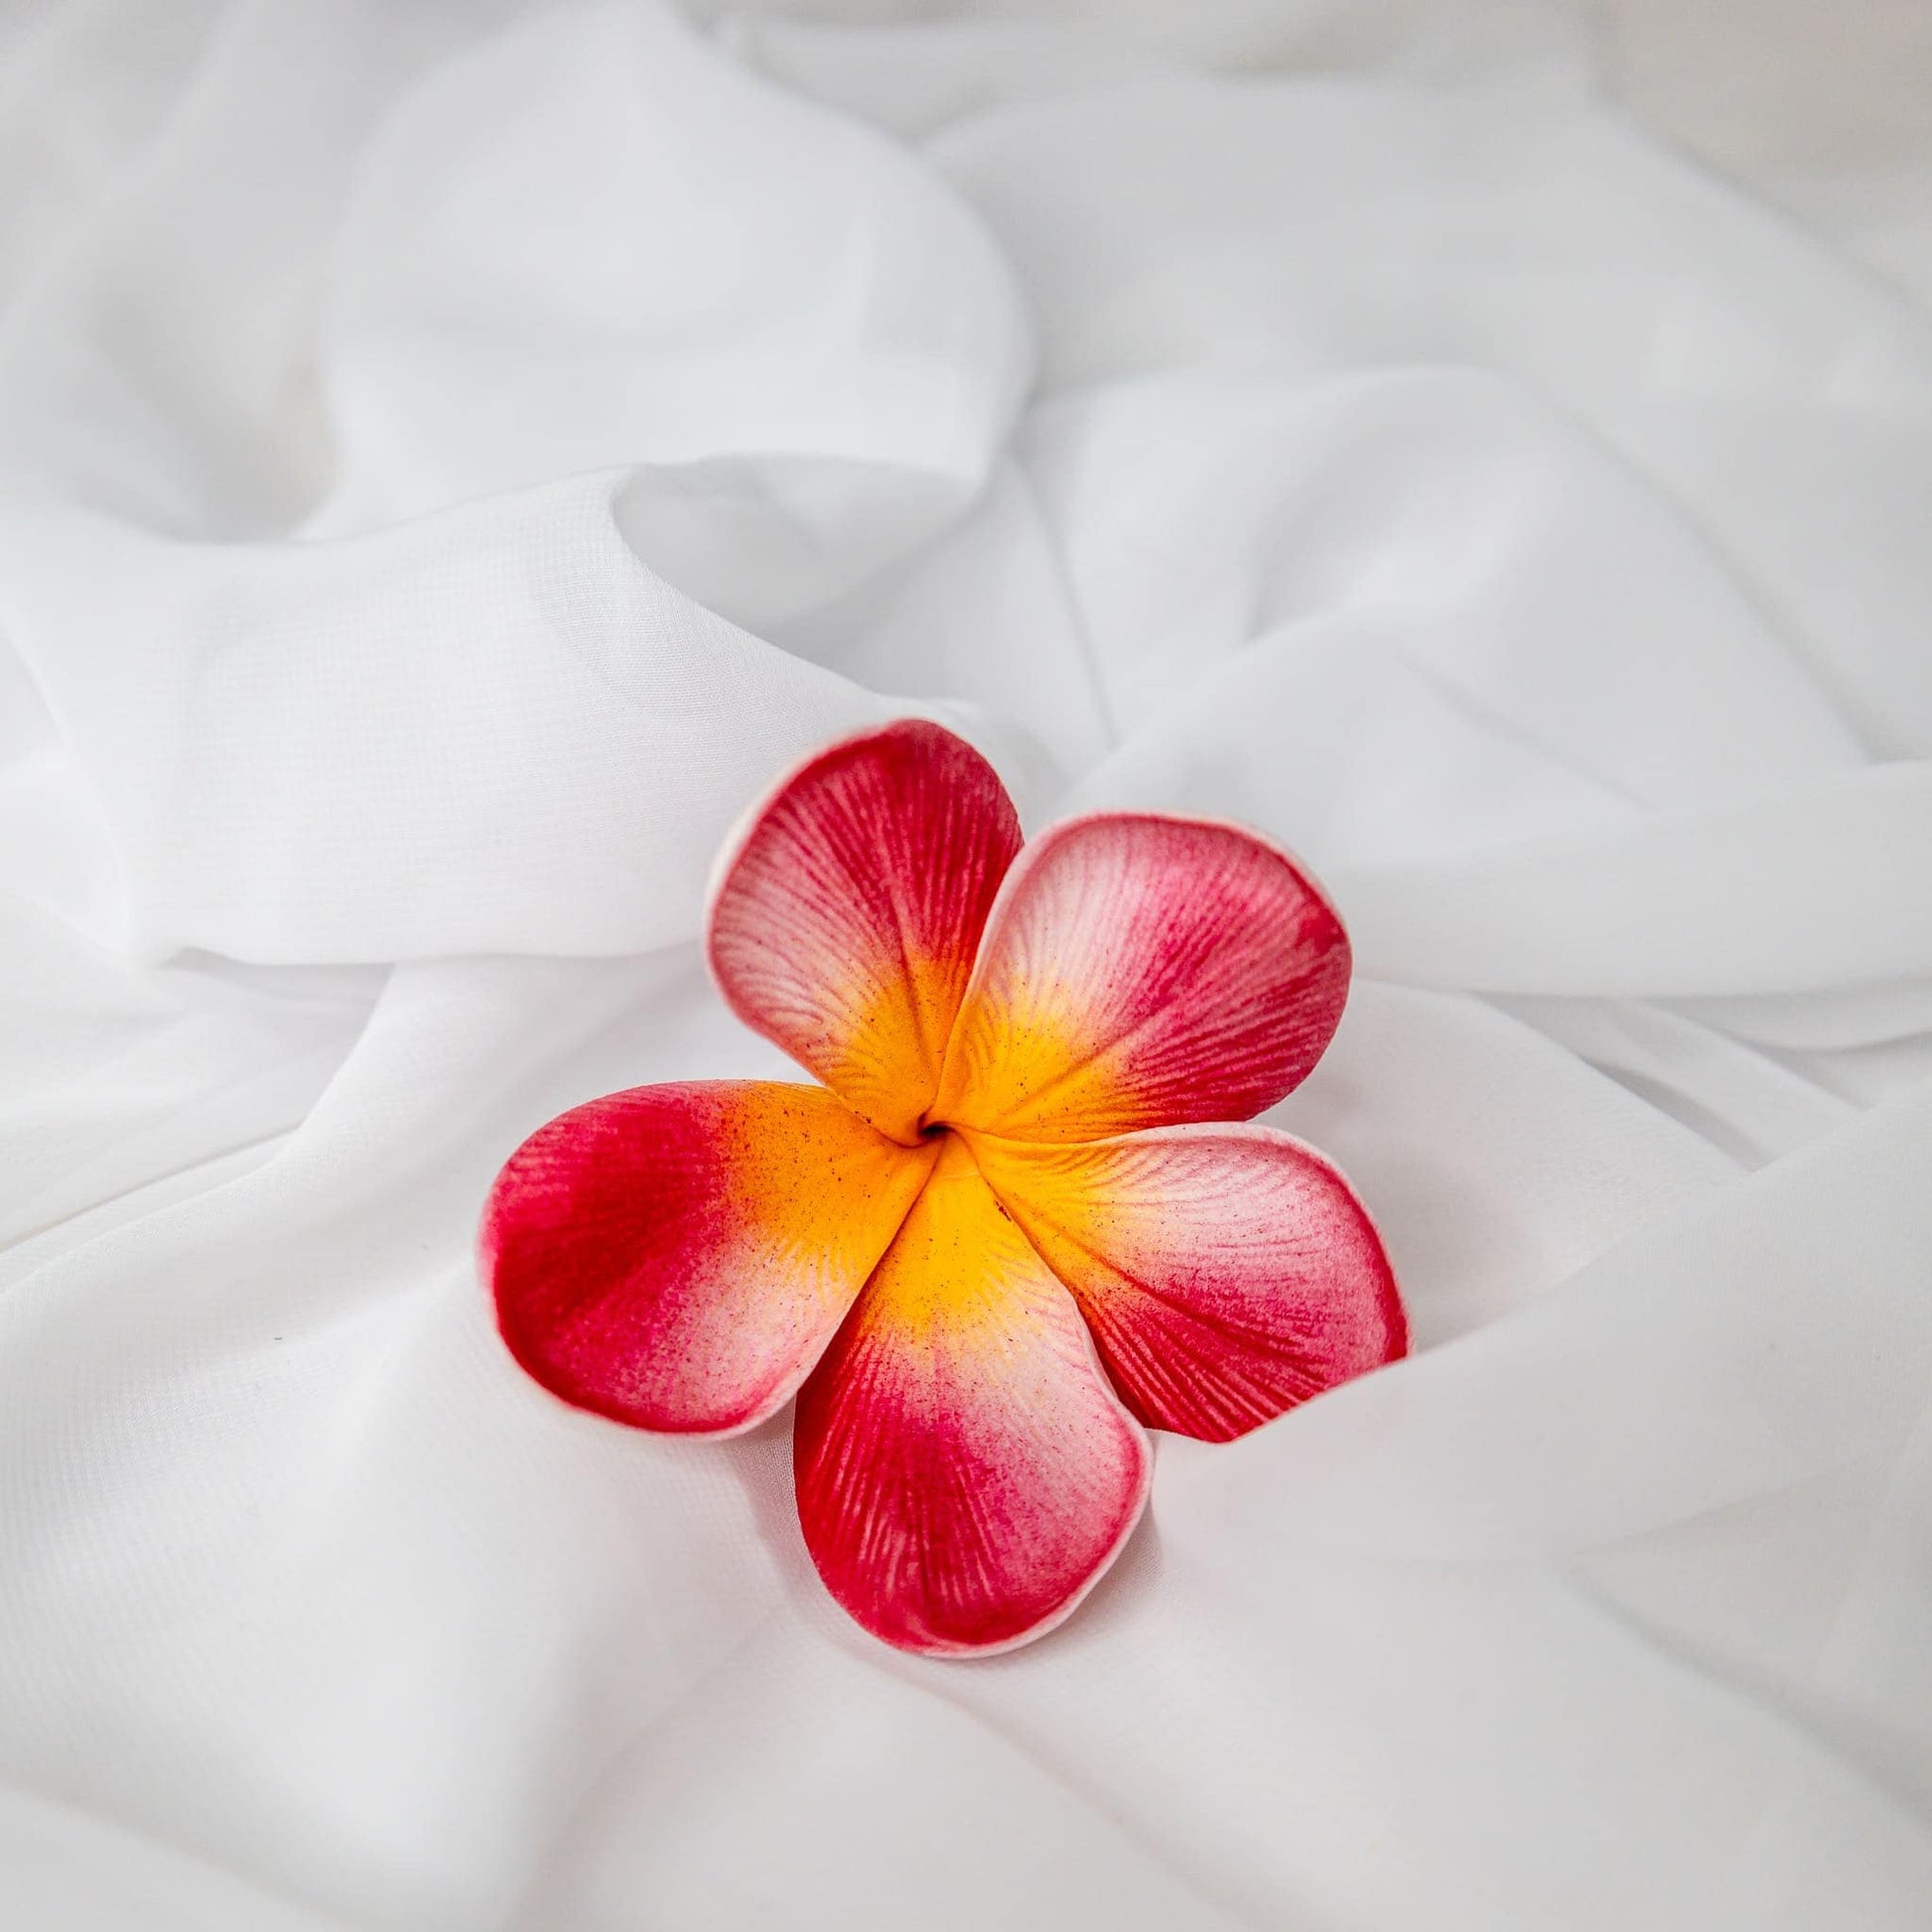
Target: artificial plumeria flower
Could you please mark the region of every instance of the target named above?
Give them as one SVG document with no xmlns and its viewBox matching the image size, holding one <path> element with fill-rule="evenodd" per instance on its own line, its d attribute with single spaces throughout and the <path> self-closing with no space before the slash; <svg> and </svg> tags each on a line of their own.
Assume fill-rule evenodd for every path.
<svg viewBox="0 0 1932 1932">
<path fill-rule="evenodd" d="M 804 1538 L 825 1585 L 856 1621 L 891 1644 L 927 1653 L 985 1652 L 1030 1640 L 1067 1616 L 1124 1545 L 1147 1500 L 1150 1426 L 1224 1441 L 1405 1351 L 1406 1321 L 1383 1246 L 1335 1167 L 1283 1132 L 1241 1123 L 1297 1086 L 1327 1045 L 1345 1002 L 1351 955 L 1340 921 L 1319 891 L 1286 855 L 1234 826 L 1154 814 L 1104 812 L 1055 825 L 1024 849 L 1014 806 L 988 762 L 936 725 L 907 720 L 840 742 L 801 764 L 753 810 L 720 859 L 709 905 L 709 964 L 732 1009 L 825 1084 L 724 1081 L 642 1087 L 580 1105 L 536 1132 L 504 1166 L 486 1208 L 482 1245 L 504 1339 L 526 1371 L 563 1400 L 647 1431 L 721 1437 L 756 1427 L 795 1396 L 794 1480 Z"/>
</svg>

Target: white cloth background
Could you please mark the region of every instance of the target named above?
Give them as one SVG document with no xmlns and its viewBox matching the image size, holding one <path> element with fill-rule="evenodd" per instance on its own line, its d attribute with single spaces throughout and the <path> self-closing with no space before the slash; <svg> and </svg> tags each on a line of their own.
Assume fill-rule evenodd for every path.
<svg viewBox="0 0 1932 1932">
<path fill-rule="evenodd" d="M 488 0 L 67 0 L 0 19 L 0 1921 L 101 1929 L 1274 1928 L 1302 1932 L 1923 1932 L 1932 1886 L 1932 153 L 1919 10 L 1479 4 L 1211 4 L 836 23 Z M 708 992 L 693 942 L 715 842 L 775 768 L 829 735 L 915 706 L 982 742 L 1031 815 L 1122 801 L 1240 817 L 1306 853 L 1351 920 L 1361 978 L 1334 1050 L 1278 1117 L 1341 1160 L 1383 1223 L 1416 1317 L 1418 1355 L 1225 1449 L 1162 1439 L 1151 1522 L 1076 1622 L 1035 1648 L 977 1665 L 914 1662 L 872 1645 L 822 1595 L 794 1526 L 784 1423 L 725 1448 L 650 1441 L 544 1398 L 495 1343 L 470 1256 L 477 1207 L 500 1159 L 554 1110 L 639 1080 L 781 1070 Z"/>
</svg>

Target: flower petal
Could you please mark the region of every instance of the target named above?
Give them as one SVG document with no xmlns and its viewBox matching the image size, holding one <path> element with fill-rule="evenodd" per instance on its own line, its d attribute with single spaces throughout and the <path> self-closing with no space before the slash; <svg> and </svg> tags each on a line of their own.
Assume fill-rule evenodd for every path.
<svg viewBox="0 0 1932 1932">
<path fill-rule="evenodd" d="M 1068 1614 L 1122 1546 L 1144 1505 L 1151 1461 L 1145 1436 L 1110 1390 L 1074 1304 L 996 1203 L 960 1140 L 948 1136 L 939 1165 L 885 1260 L 799 1396 L 794 1441 L 797 1495 L 804 1535 L 826 1587 L 863 1627 L 898 1647 L 935 1654 L 1007 1647 L 1040 1634 Z"/>
<path fill-rule="evenodd" d="M 1021 842 L 1017 815 L 997 773 L 968 744 L 933 724 L 908 719 L 844 741 L 817 755 L 780 783 L 721 858 L 710 911 L 709 956 L 718 984 L 738 1017 L 797 1058 L 884 1133 L 910 1144 L 936 1088 L 944 1049 L 990 906 Z"/>
<path fill-rule="evenodd" d="M 530 1136 L 500 1172 L 485 1209 L 481 1248 L 505 1343 L 529 1374 L 566 1401 L 634 1426 L 664 1432 L 730 1433 L 751 1427 L 783 1405 L 816 1360 L 898 1228 L 937 1155 L 885 1140 L 822 1088 L 761 1082 L 710 1082 L 633 1088 L 570 1110 Z"/>
<path fill-rule="evenodd" d="M 1009 875 L 991 915 L 975 972 L 957 1022 L 931 1117 L 1012 1138 L 1072 1142 L 1186 1121 L 1245 1118 L 1280 1099 L 1304 1078 L 1328 1043 L 1345 1002 L 1351 960 L 1345 931 L 1325 897 L 1286 855 L 1236 826 L 1156 815 L 1105 813 L 1062 823 L 1033 842 Z"/>
<path fill-rule="evenodd" d="M 965 1135 L 990 1186 L 1077 1301 L 1112 1378 L 1130 1409 L 1147 1424 L 1207 1440 L 1231 1440 L 1307 1398 L 1407 1352 L 1407 1323 L 1394 1277 L 1377 1232 L 1343 1175 L 1311 1148 L 1265 1126 L 1207 1125 L 1158 1130 L 1108 1142 L 1058 1147 Z"/>
</svg>

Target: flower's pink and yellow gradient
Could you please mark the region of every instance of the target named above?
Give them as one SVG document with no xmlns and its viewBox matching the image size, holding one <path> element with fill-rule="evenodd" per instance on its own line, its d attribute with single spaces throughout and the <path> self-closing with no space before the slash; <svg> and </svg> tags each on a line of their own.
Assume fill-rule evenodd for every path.
<svg viewBox="0 0 1932 1932">
<path fill-rule="evenodd" d="M 721 1437 L 757 1426 L 795 1396 L 794 1474 L 804 1541 L 831 1593 L 869 1632 L 910 1651 L 956 1655 L 1015 1646 L 1063 1620 L 1119 1552 L 1145 1505 L 1150 1475 L 1149 1426 L 1222 1442 L 1405 1351 L 1406 1318 L 1380 1239 L 1346 1180 L 1319 1154 L 1248 1118 L 1297 1086 L 1328 1043 L 1347 996 L 1349 944 L 1332 906 L 1289 857 L 1234 826 L 1148 814 L 1099 813 L 1055 826 L 1024 849 L 1012 801 L 983 758 L 937 725 L 905 720 L 833 745 L 794 771 L 751 814 L 720 860 L 709 917 L 709 962 L 730 1006 L 825 1083 L 709 1082 L 639 1088 L 577 1107 L 536 1132 L 504 1166 L 486 1207 L 481 1246 L 504 1340 L 527 1372 L 565 1401 L 644 1430 Z"/>
</svg>

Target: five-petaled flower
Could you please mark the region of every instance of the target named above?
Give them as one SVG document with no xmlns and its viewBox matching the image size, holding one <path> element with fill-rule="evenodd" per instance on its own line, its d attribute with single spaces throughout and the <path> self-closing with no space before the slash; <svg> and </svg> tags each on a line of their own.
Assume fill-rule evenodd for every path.
<svg viewBox="0 0 1932 1932">
<path fill-rule="evenodd" d="M 709 963 L 731 1008 L 825 1084 L 723 1081 L 642 1087 L 580 1105 L 536 1132 L 505 1165 L 485 1209 L 482 1247 L 504 1340 L 526 1371 L 567 1402 L 645 1430 L 720 1437 L 755 1427 L 795 1396 L 794 1482 L 806 1545 L 829 1590 L 861 1625 L 892 1644 L 928 1653 L 984 1652 L 1027 1641 L 1064 1618 L 1117 1555 L 1145 1506 L 1151 1461 L 1145 1426 L 1225 1441 L 1405 1350 L 1406 1320 L 1381 1241 L 1336 1168 L 1288 1134 L 1244 1122 L 1295 1088 L 1327 1045 L 1346 1000 L 1350 950 L 1336 912 L 1292 860 L 1245 830 L 1145 813 L 1100 813 L 1057 824 L 1026 847 L 1001 781 L 975 750 L 935 725 L 907 720 L 840 742 L 804 762 L 751 812 L 720 858 L 709 908 Z"/>
</svg>

